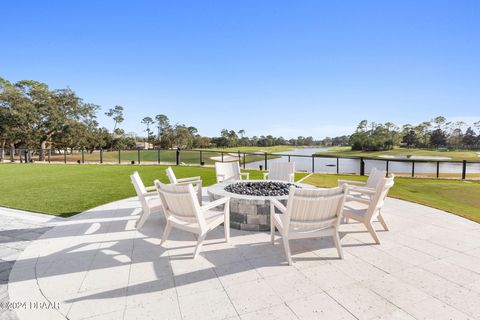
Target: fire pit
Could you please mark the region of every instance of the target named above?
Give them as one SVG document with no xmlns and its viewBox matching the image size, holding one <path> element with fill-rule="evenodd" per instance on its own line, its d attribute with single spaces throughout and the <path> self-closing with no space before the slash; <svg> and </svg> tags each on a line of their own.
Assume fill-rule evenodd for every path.
<svg viewBox="0 0 480 320">
<path fill-rule="evenodd" d="M 288 197 L 289 188 L 293 185 L 300 188 L 313 188 L 313 186 L 297 183 L 289 183 L 281 181 L 230 181 L 214 185 L 208 188 L 209 197 L 211 201 L 227 196 L 230 197 L 230 225 L 232 228 L 249 231 L 270 231 L 270 199 L 274 198 L 286 205 Z"/>
<path fill-rule="evenodd" d="M 246 182 L 239 182 L 230 184 L 225 187 L 225 190 L 228 192 L 245 195 L 258 196 L 284 196 L 289 194 L 289 188 L 294 184 L 277 181 L 248 181 Z"/>
</svg>

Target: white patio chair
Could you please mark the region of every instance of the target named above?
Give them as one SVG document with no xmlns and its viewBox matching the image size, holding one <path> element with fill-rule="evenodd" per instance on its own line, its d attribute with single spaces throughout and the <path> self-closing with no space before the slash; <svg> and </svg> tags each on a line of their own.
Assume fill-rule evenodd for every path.
<svg viewBox="0 0 480 320">
<path fill-rule="evenodd" d="M 226 181 L 242 180 L 242 176 L 246 176 L 246 180 L 249 180 L 249 173 L 241 173 L 239 162 L 215 162 L 216 175 L 217 183 L 220 183 Z"/>
<path fill-rule="evenodd" d="M 198 235 L 197 242 L 193 257 L 195 259 L 198 255 L 207 234 L 207 232 L 224 223 L 225 241 L 229 242 L 230 233 L 229 204 L 229 197 L 219 199 L 202 206 L 200 206 L 193 187 L 191 184 L 185 185 L 164 184 L 157 180 L 155 182 L 164 210 L 167 222 L 161 241 L 161 245 L 166 242 L 173 227 L 193 233 Z M 224 205 L 223 211 L 215 211 L 211 209 Z"/>
<path fill-rule="evenodd" d="M 180 185 L 193 184 L 194 189 L 197 195 L 198 200 L 200 205 L 202 204 L 202 181 L 200 176 L 195 177 L 183 178 L 178 179 L 175 175 L 172 168 L 168 167 L 166 170 L 167 177 L 169 178 L 170 183 L 177 185 Z"/>
<path fill-rule="evenodd" d="M 270 210 L 271 238 L 271 242 L 274 243 L 275 237 L 275 226 L 281 235 L 286 255 L 289 265 L 292 265 L 291 251 L 289 245 L 289 239 L 308 238 L 329 235 L 333 237 L 338 253 L 342 260 L 343 254 L 340 242 L 338 231 L 346 194 L 347 186 L 338 187 L 330 189 L 312 189 L 296 188 L 292 186 L 289 192 L 287 207 L 274 198 L 270 199 L 271 203 Z M 279 210 L 281 214 L 275 213 L 275 208 Z"/>
<path fill-rule="evenodd" d="M 349 186 L 350 196 L 362 196 L 362 191 L 366 189 L 367 190 L 374 191 L 377 187 L 378 183 L 386 176 L 386 170 L 378 170 L 377 168 L 373 168 L 370 173 L 366 182 L 362 181 L 344 180 L 338 180 L 338 185 L 340 186 L 344 184 L 348 184 Z"/>
<path fill-rule="evenodd" d="M 394 184 L 394 176 L 390 175 L 389 177 L 381 179 L 377 185 L 376 189 L 372 191 L 366 188 L 362 189 L 362 193 L 369 197 L 360 198 L 362 197 L 347 197 L 343 213 L 347 223 L 349 218 L 363 223 L 377 244 L 381 244 L 376 232 L 371 223 L 377 218 L 382 225 L 385 231 L 389 230 L 387 225 L 381 213 L 381 210 L 384 204 L 385 199 L 390 189 Z"/>
<path fill-rule="evenodd" d="M 162 208 L 159 196 L 157 192 L 148 192 L 151 191 L 157 191 L 155 186 L 146 187 L 142 181 L 137 171 L 135 171 L 130 177 L 142 207 L 142 212 L 140 218 L 136 224 L 136 229 L 141 229 L 145 222 L 152 213 L 161 212 Z"/>
<path fill-rule="evenodd" d="M 269 166 L 268 172 L 264 173 L 264 179 L 275 180 L 279 180 L 289 182 L 294 182 L 295 174 L 295 162 L 272 162 Z"/>
</svg>

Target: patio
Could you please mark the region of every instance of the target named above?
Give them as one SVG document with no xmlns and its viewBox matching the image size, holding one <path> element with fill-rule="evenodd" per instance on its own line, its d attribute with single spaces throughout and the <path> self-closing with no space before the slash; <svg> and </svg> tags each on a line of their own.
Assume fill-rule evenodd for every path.
<svg viewBox="0 0 480 320">
<path fill-rule="evenodd" d="M 480 224 L 432 208 L 389 198 L 383 212 L 391 231 L 379 233 L 382 245 L 374 245 L 370 236 L 361 224 L 351 223 L 340 228 L 345 259 L 339 260 L 333 243 L 329 238 L 297 240 L 290 243 L 295 264 L 288 267 L 281 243 L 271 245 L 268 233 L 250 232 L 231 229 L 231 243 L 224 243 L 222 227 L 211 231 L 199 257 L 192 261 L 191 255 L 196 242 L 193 235 L 175 229 L 163 249 L 159 244 L 165 223 L 164 218 L 157 214 L 151 216 L 141 231 L 134 229 L 140 209 L 137 199 L 130 198 L 101 206 L 61 222 L 27 247 L 18 259 L 11 272 L 9 282 L 9 302 L 27 302 L 27 307 L 14 310 L 20 319 L 305 319 L 480 319 Z M 30 301 L 50 306 L 58 304 L 59 308 L 29 308 Z"/>
</svg>

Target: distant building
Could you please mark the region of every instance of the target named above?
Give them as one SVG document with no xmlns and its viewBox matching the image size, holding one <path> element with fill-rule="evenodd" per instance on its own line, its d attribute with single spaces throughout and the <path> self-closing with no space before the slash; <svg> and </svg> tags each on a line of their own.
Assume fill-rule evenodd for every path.
<svg viewBox="0 0 480 320">
<path fill-rule="evenodd" d="M 135 142 L 136 149 L 153 149 L 154 147 L 155 146 L 151 143 L 145 142 Z"/>
</svg>

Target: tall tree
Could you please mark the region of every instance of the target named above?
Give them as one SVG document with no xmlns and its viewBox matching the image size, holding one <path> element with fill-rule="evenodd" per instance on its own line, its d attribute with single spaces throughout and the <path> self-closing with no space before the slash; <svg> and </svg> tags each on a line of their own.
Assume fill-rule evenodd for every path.
<svg viewBox="0 0 480 320">
<path fill-rule="evenodd" d="M 169 120 L 167 116 L 163 114 L 159 114 L 155 116 L 155 118 L 157 125 L 157 138 L 159 145 L 162 145 L 162 139 L 163 141 L 165 137 L 166 139 L 167 132 L 171 128 Z"/>
<path fill-rule="evenodd" d="M 105 114 L 106 115 L 114 120 L 114 125 L 112 133 L 115 135 L 117 132 L 117 125 L 122 123 L 124 121 L 124 117 L 123 113 L 124 109 L 122 106 L 118 105 L 117 104 L 114 108 L 110 108 Z"/>
<path fill-rule="evenodd" d="M 153 133 L 151 129 L 150 128 L 151 125 L 155 123 L 151 117 L 144 117 L 141 121 L 141 123 L 146 125 L 146 127 L 147 127 L 145 131 L 147 132 L 147 141 L 150 142 L 151 140 L 152 133 Z"/>
</svg>

